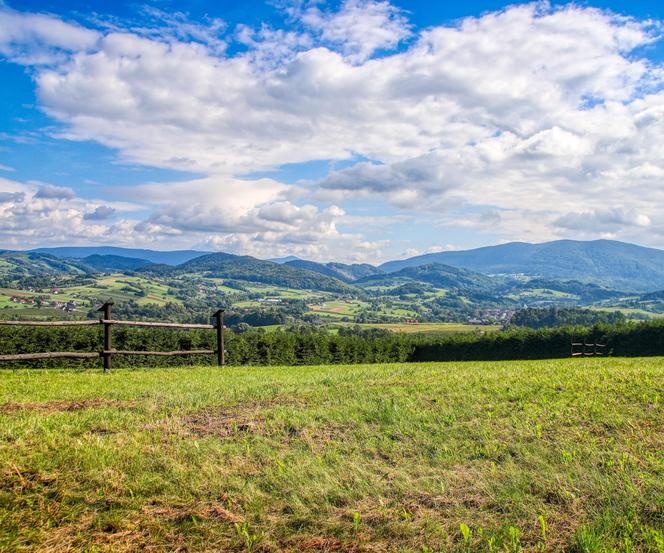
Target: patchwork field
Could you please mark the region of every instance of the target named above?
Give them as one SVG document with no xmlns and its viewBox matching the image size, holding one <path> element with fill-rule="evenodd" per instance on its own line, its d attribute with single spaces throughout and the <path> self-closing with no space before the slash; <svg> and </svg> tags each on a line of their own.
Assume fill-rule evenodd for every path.
<svg viewBox="0 0 664 553">
<path fill-rule="evenodd" d="M 664 539 L 664 362 L 663 358 L 331 367 L 121 370 L 112 373 L 63 371 L 1 371 L 0 380 L 0 551 L 479 551 L 662 551 Z"/>
<path fill-rule="evenodd" d="M 476 325 L 456 323 L 376 323 L 356 324 L 350 323 L 345 326 L 359 327 L 365 329 L 375 328 L 385 330 L 392 332 L 410 334 L 453 334 L 475 332 L 496 332 L 503 328 L 499 325 Z"/>
</svg>

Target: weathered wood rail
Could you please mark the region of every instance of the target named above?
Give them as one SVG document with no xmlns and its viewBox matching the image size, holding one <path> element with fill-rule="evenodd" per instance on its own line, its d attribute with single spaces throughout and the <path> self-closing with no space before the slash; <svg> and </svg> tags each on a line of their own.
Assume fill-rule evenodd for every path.
<svg viewBox="0 0 664 553">
<path fill-rule="evenodd" d="M 225 365 L 224 335 L 224 310 L 220 309 L 212 315 L 213 324 L 185 324 L 166 322 L 153 322 L 116 320 L 112 318 L 112 302 L 107 302 L 99 310 L 103 316 L 98 320 L 72 321 L 0 321 L 0 325 L 13 326 L 27 326 L 52 327 L 104 325 L 103 348 L 97 352 L 49 352 L 0 355 L 0 361 L 27 361 L 60 358 L 83 359 L 102 358 L 104 373 L 111 370 L 113 356 L 120 355 L 143 356 L 181 356 L 216 355 L 219 367 Z M 152 351 L 141 351 L 115 350 L 112 346 L 112 329 L 115 326 L 181 329 L 190 330 L 216 330 L 216 350 Z"/>
</svg>

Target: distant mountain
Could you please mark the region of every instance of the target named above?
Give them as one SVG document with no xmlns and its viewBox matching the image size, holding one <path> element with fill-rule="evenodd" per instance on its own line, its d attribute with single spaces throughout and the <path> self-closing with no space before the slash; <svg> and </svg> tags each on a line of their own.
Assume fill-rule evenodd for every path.
<svg viewBox="0 0 664 553">
<path fill-rule="evenodd" d="M 377 274 L 382 274 L 385 272 L 369 264 L 346 264 L 333 262 L 324 264 L 305 260 L 297 259 L 284 263 L 291 267 L 313 271 L 328 276 L 348 282 L 352 282 L 365 277 Z"/>
<path fill-rule="evenodd" d="M 571 279 L 599 284 L 609 288 L 634 291 L 652 291 L 664 288 L 664 251 L 621 242 L 605 240 L 585 241 L 562 240 L 539 244 L 520 243 L 516 242 L 464 251 L 451 251 L 429 254 L 398 261 L 391 261 L 380 266 L 385 272 L 395 272 L 407 267 L 414 267 L 434 263 L 442 263 L 486 274 L 519 274 L 550 279 Z"/>
<path fill-rule="evenodd" d="M 326 265 L 336 271 L 338 275 L 350 281 L 354 281 L 365 277 L 385 273 L 382 269 L 369 264 L 346 264 L 334 262 L 331 262 Z"/>
<path fill-rule="evenodd" d="M 61 258 L 67 258 L 82 259 L 92 255 L 111 256 L 118 256 L 128 258 L 134 258 L 148 261 L 157 264 L 178 265 L 200 256 L 205 255 L 210 252 L 190 250 L 159 251 L 144 249 L 137 249 L 107 246 L 101 246 L 99 247 L 65 247 L 41 248 L 30 250 L 33 252 L 44 253 Z"/>
<path fill-rule="evenodd" d="M 350 292 L 354 289 L 338 279 L 308 270 L 291 267 L 286 264 L 280 264 L 269 261 L 261 260 L 248 256 L 239 256 L 223 253 L 216 253 L 203 256 L 189 261 L 174 268 L 173 272 L 180 273 L 187 273 L 202 272 L 215 277 L 256 282 L 297 289 L 305 289 L 340 292 Z"/>
<path fill-rule="evenodd" d="M 81 262 L 95 271 L 130 271 L 139 269 L 152 264 L 149 260 L 113 255 L 102 255 L 94 254 L 81 259 Z"/>
<path fill-rule="evenodd" d="M 379 274 L 366 277 L 358 281 L 358 285 L 381 286 L 391 286 L 404 283 L 408 281 L 414 281 L 429 284 L 438 288 L 453 289 L 464 289 L 487 290 L 495 287 L 497 281 L 485 275 L 467 270 L 438 263 L 404 268 L 388 274 Z"/>
<path fill-rule="evenodd" d="M 267 260 L 273 262 L 275 263 L 282 264 L 283 264 L 291 262 L 300 260 L 301 259 L 295 256 L 289 255 L 289 256 L 278 258 L 271 258 Z"/>
</svg>

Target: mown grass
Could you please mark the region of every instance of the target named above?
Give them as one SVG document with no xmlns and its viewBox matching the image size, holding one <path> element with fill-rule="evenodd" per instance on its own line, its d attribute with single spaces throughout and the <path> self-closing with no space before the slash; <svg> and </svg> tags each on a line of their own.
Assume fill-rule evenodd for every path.
<svg viewBox="0 0 664 553">
<path fill-rule="evenodd" d="M 368 366 L 119 370 L 105 376 L 99 372 L 49 371 L 4 371 L 0 376 L 0 551 L 448 551 L 664 551 L 664 372 L 662 358 L 486 363 L 450 363 Z"/>
</svg>

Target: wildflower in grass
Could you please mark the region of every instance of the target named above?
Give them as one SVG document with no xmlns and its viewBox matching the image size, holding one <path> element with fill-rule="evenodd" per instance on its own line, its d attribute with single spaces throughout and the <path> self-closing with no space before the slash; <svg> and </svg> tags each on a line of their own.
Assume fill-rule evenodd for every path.
<svg viewBox="0 0 664 553">
<path fill-rule="evenodd" d="M 510 546 L 509 551 L 513 553 L 517 553 L 521 550 L 520 539 L 520 532 L 518 528 L 511 526 L 508 529 L 510 541 Z"/>
<path fill-rule="evenodd" d="M 354 512 L 353 515 L 353 525 L 354 531 L 356 534 L 359 530 L 361 522 L 361 514 L 358 512 Z"/>
<path fill-rule="evenodd" d="M 542 514 L 538 516 L 538 521 L 540 528 L 540 532 L 542 543 L 543 546 L 546 547 L 547 535 L 547 526 L 545 518 Z"/>
<path fill-rule="evenodd" d="M 463 538 L 464 544 L 467 548 L 469 547 L 471 538 L 472 538 L 472 530 L 465 523 L 461 523 L 460 526 L 460 530 Z"/>
<path fill-rule="evenodd" d="M 262 538 L 262 532 L 252 532 L 250 528 L 249 523 L 246 521 L 241 524 L 239 523 L 235 523 L 235 528 L 238 535 L 242 537 L 244 541 L 246 551 L 250 553 L 255 552 L 256 547 Z"/>
</svg>

